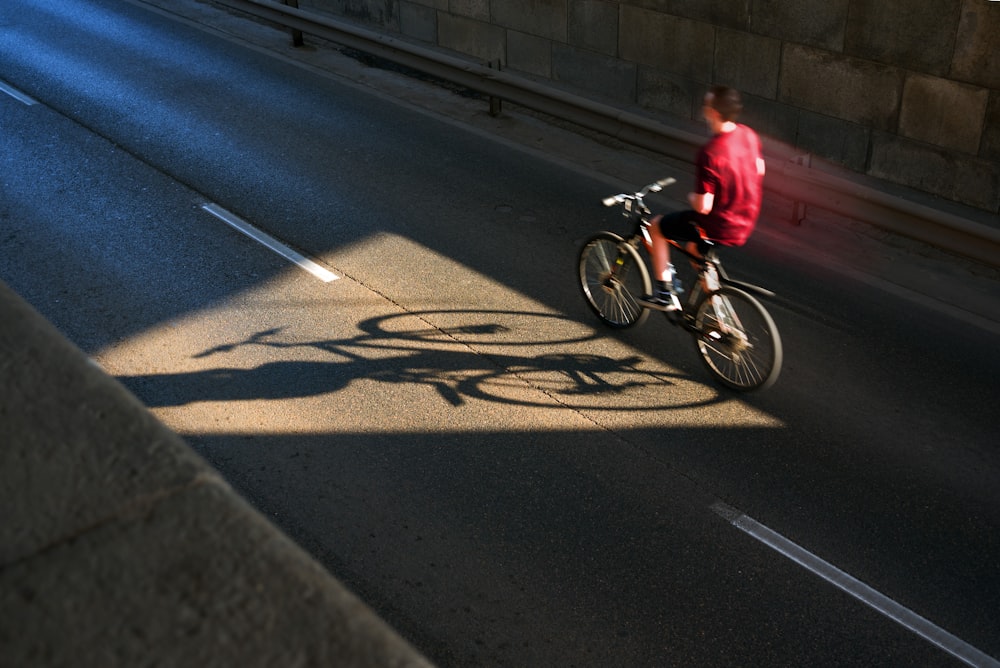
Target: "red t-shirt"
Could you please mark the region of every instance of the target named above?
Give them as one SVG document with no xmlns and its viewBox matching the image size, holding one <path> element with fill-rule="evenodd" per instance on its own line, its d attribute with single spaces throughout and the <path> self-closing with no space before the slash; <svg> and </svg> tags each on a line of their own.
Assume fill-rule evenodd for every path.
<svg viewBox="0 0 1000 668">
<path fill-rule="evenodd" d="M 738 124 L 732 132 L 717 134 L 702 147 L 696 159 L 695 192 L 700 194 L 713 193 L 714 199 L 711 211 L 702 217 L 699 224 L 710 239 L 724 245 L 741 246 L 746 242 L 754 228 L 760 212 L 763 176 L 758 168 L 758 160 L 761 156 L 761 144 L 758 135 L 746 125 Z"/>
</svg>

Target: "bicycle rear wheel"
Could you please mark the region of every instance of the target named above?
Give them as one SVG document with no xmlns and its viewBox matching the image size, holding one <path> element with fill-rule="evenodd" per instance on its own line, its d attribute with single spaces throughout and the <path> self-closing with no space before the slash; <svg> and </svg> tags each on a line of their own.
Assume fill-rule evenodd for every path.
<svg viewBox="0 0 1000 668">
<path fill-rule="evenodd" d="M 694 318 L 694 334 L 696 347 L 705 366 L 724 386 L 741 391 L 761 390 L 771 386 L 779 375 L 783 358 L 783 349 L 777 328 L 770 315 L 757 299 L 745 292 L 730 286 L 725 286 L 717 291 L 706 295 L 699 301 Z"/>
<path fill-rule="evenodd" d="M 648 311 L 637 303 L 637 298 L 650 293 L 652 288 L 648 270 L 636 249 L 614 233 L 603 232 L 593 236 L 585 242 L 580 252 L 578 268 L 581 289 L 589 307 L 606 325 L 616 328 L 627 328 L 642 323 L 648 315 Z"/>
</svg>

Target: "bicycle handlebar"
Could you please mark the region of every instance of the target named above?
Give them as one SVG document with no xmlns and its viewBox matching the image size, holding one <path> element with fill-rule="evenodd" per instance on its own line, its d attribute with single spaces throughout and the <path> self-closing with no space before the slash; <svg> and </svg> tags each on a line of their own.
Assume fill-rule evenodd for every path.
<svg viewBox="0 0 1000 668">
<path fill-rule="evenodd" d="M 650 184 L 646 186 L 641 190 L 633 194 L 622 193 L 617 195 L 605 198 L 602 202 L 605 206 L 609 207 L 631 199 L 636 199 L 640 200 L 650 193 L 658 192 L 669 185 L 676 183 L 676 179 L 672 177 L 668 177 Z"/>
</svg>

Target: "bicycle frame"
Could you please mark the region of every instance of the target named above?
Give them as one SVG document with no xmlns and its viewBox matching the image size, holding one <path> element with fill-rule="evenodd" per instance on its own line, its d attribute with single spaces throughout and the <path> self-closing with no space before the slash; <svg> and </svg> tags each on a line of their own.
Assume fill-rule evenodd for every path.
<svg viewBox="0 0 1000 668">
<path fill-rule="evenodd" d="M 691 252 L 685 244 L 668 239 L 668 244 L 674 249 L 686 256 L 695 265 L 699 280 L 688 301 L 692 303 L 698 292 L 707 288 L 711 291 L 716 291 L 720 285 L 729 285 L 765 297 L 774 297 L 775 293 L 769 289 L 746 282 L 734 279 L 728 275 L 710 242 L 703 239 L 699 242 L 693 242 L 706 250 L 700 250 L 696 253 Z M 706 286 L 706 272 L 714 269 L 718 286 Z M 647 231 L 643 230 L 639 233 L 645 237 Z"/>
</svg>

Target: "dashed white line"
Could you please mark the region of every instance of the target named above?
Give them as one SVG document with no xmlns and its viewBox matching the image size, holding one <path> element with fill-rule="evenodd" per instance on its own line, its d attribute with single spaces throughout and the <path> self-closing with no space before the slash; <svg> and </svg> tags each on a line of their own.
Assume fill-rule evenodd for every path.
<svg viewBox="0 0 1000 668">
<path fill-rule="evenodd" d="M 36 105 L 38 101 L 24 93 L 9 85 L 2 81 L 0 81 L 0 91 L 28 106 Z"/>
<path fill-rule="evenodd" d="M 324 282 L 332 282 L 340 277 L 306 257 L 227 210 L 213 203 L 202 204 L 202 209 L 249 237 L 297 265 Z"/>
<path fill-rule="evenodd" d="M 979 668 L 1000 668 L 1000 662 L 858 580 L 739 511 L 721 502 L 712 505 L 712 510 L 737 528 L 872 608 L 969 665 Z"/>
</svg>

